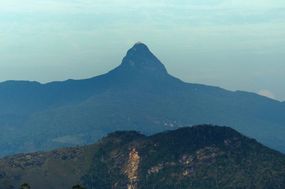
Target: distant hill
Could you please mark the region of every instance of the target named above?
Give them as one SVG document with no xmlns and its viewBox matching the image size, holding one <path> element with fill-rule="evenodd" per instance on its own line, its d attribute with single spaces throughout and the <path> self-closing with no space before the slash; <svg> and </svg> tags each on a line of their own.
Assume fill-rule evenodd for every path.
<svg viewBox="0 0 285 189">
<path fill-rule="evenodd" d="M 3 155 L 42 150 L 48 150 L 63 147 L 93 143 L 108 133 L 118 130 L 136 130 L 148 134 L 153 134 L 161 131 L 199 124 L 208 124 L 227 125 L 275 149 L 285 152 L 285 104 L 253 93 L 239 91 L 233 92 L 217 87 L 186 83 L 170 75 L 164 66 L 151 52 L 145 44 L 136 43 L 128 52 L 119 66 L 106 74 L 83 80 L 71 80 L 41 84 L 36 82 L 18 81 L 8 81 L 0 84 L 0 154 Z"/>
<path fill-rule="evenodd" d="M 21 184 L 27 181 L 34 188 L 49 189 L 70 188 L 76 184 L 80 184 L 88 189 L 148 189 L 152 188 L 159 189 L 210 189 L 224 189 L 228 188 L 235 189 L 241 188 L 262 189 L 285 189 L 285 155 L 270 149 L 228 127 L 222 127 L 203 125 L 189 128 L 182 128 L 153 135 L 148 137 L 133 131 L 126 132 L 122 131 L 110 134 L 94 145 L 82 147 L 62 149 L 46 153 L 23 154 L 4 158 L 0 162 L 0 189 L 17 188 Z"/>
</svg>

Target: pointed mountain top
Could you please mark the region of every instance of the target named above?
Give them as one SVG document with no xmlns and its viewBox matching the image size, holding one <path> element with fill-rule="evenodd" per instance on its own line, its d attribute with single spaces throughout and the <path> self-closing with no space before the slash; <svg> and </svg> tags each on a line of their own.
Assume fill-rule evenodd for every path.
<svg viewBox="0 0 285 189">
<path fill-rule="evenodd" d="M 132 48 L 128 50 L 127 56 L 130 55 L 152 55 L 154 56 L 149 49 L 147 45 L 141 42 L 138 42 L 134 44 Z"/>
<path fill-rule="evenodd" d="M 139 41 L 134 44 L 136 45 L 142 45 L 146 46 L 143 42 Z"/>
<path fill-rule="evenodd" d="M 137 86 L 141 85 L 142 89 L 151 88 L 154 86 L 156 88 L 164 83 L 168 87 L 173 86 L 177 86 L 183 83 L 178 79 L 170 75 L 167 71 L 165 67 L 160 61 L 149 49 L 144 43 L 139 42 L 135 43 L 131 49 L 129 49 L 126 55 L 123 59 L 121 64 L 113 70 L 107 73 L 106 76 L 113 81 L 114 79 L 116 82 L 116 84 L 120 83 L 124 86 L 127 86 L 135 84 L 137 88 Z"/>
<path fill-rule="evenodd" d="M 132 48 L 128 50 L 127 54 L 124 58 L 120 67 L 130 70 L 135 71 L 143 72 L 162 73 L 167 73 L 167 71 L 163 64 L 159 61 L 157 57 L 153 54 L 145 44 L 141 42 L 137 42 Z"/>
<path fill-rule="evenodd" d="M 136 50 L 134 51 L 139 50 L 144 51 L 142 50 L 146 51 L 150 51 L 146 44 L 145 44 L 141 42 L 136 42 L 138 43 L 135 43 L 131 49 Z"/>
</svg>

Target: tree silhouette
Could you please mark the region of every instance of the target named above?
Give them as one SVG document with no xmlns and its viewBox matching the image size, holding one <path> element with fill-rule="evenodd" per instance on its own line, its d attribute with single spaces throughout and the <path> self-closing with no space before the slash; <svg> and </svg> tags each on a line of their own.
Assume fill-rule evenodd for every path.
<svg viewBox="0 0 285 189">
<path fill-rule="evenodd" d="M 27 183 L 25 183 L 21 185 L 20 189 L 31 189 L 30 185 Z"/>
<path fill-rule="evenodd" d="M 73 189 L 85 189 L 87 188 L 80 186 L 82 185 L 76 185 L 71 188 Z"/>
</svg>

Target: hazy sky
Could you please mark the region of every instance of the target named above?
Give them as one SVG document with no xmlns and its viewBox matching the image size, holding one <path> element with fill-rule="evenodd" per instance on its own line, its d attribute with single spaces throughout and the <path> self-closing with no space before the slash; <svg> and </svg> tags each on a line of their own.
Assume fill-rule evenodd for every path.
<svg viewBox="0 0 285 189">
<path fill-rule="evenodd" d="M 84 78 L 94 76 L 105 72 L 118 65 L 128 49 L 137 41 L 141 41 L 147 44 L 166 66 L 170 73 L 186 81 L 220 86 L 232 90 L 240 89 L 256 92 L 278 99 L 285 100 L 285 0 L 279 0 L 144 0 L 140 1 L 130 0 L 0 0 L 0 81 L 9 80 L 35 80 L 43 82 L 54 80 L 64 80 L 70 78 Z"/>
</svg>

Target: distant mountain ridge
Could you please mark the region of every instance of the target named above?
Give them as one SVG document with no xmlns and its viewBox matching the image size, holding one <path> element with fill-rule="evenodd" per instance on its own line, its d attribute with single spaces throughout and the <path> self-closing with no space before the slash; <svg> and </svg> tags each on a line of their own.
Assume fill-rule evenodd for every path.
<svg viewBox="0 0 285 189">
<path fill-rule="evenodd" d="M 161 189 L 207 189 L 211 188 L 222 189 L 230 188 L 235 189 L 241 188 L 262 189 L 283 189 L 285 185 L 285 156 L 258 143 L 254 139 L 250 139 L 230 128 L 205 125 L 188 128 L 182 128 L 150 136 L 146 136 L 134 131 L 121 131 L 112 133 L 95 144 L 83 147 L 67 148 L 44 153 L 22 154 L 0 159 L 0 189 L 15 188 L 26 182 L 30 184 L 32 188 L 50 189 L 69 188 L 76 184 L 80 184 L 88 189 L 148 189 L 152 188 Z"/>
<path fill-rule="evenodd" d="M 285 107 L 284 103 L 251 93 L 239 91 L 233 92 L 217 87 L 186 83 L 170 75 L 164 66 L 145 44 L 137 43 L 128 51 L 121 64 L 116 68 L 105 74 L 92 78 L 80 80 L 71 80 L 42 84 L 35 82 L 11 81 L 0 83 L 0 126 L 1 130 L 0 137 L 0 151 L 2 155 L 33 151 L 54 149 L 60 147 L 87 144 L 92 143 L 108 133 L 118 130 L 137 130 L 147 134 L 152 134 L 165 130 L 205 123 L 221 125 L 228 125 L 249 136 L 275 149 L 285 152 Z"/>
</svg>

